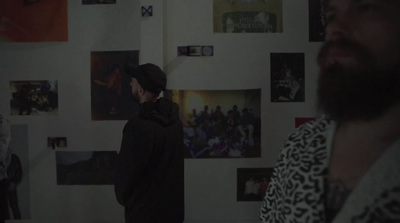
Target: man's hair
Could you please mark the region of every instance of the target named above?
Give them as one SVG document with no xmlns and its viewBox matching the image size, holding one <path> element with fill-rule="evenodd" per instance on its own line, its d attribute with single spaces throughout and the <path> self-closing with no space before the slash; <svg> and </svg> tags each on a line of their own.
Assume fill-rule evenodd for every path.
<svg viewBox="0 0 400 223">
<path fill-rule="evenodd" d="M 136 79 L 140 85 L 145 91 L 153 93 L 157 98 L 160 93 L 160 92 L 165 90 L 166 89 L 167 79 L 166 75 L 161 69 L 161 68 L 154 64 L 149 63 L 140 65 L 141 66 L 135 66 L 134 64 L 128 63 L 126 66 L 126 73 L 130 76 Z"/>
</svg>

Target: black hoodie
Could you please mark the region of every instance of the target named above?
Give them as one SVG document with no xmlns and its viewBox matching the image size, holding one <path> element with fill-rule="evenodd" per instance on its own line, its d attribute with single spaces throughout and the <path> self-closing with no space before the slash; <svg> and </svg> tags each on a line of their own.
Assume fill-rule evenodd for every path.
<svg viewBox="0 0 400 223">
<path fill-rule="evenodd" d="M 132 222 L 139 222 L 154 223 L 159 222 L 178 223 L 182 223 L 184 218 L 184 161 L 183 128 L 182 123 L 179 118 L 178 105 L 167 99 L 162 98 L 154 102 L 146 102 L 141 105 L 138 115 L 127 122 L 124 128 L 116 175 L 115 186 L 115 191 L 118 202 L 125 207 L 125 218 L 127 223 Z"/>
</svg>

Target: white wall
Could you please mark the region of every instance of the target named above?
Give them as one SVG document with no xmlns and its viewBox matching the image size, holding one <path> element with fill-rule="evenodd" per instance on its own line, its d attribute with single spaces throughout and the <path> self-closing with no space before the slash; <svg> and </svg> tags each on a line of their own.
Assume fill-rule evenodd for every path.
<svg viewBox="0 0 400 223">
<path fill-rule="evenodd" d="M 153 21 L 142 21 L 140 10 L 140 3 L 136 1 L 120 1 L 115 5 L 82 5 L 80 0 L 69 0 L 68 5 L 69 41 L 52 43 L 0 43 L 0 74 L 1 78 L 0 87 L 0 111 L 6 114 L 10 114 L 10 86 L 9 81 L 24 80 L 58 80 L 59 106 L 59 114 L 55 116 L 9 116 L 11 124 L 28 124 L 30 183 L 31 220 L 24 220 L 18 222 L 58 222 L 62 223 L 79 222 L 122 222 L 123 216 L 123 209 L 116 201 L 112 186 L 58 186 L 56 179 L 56 169 L 55 152 L 47 147 L 47 136 L 64 136 L 68 138 L 68 151 L 118 150 L 124 121 L 105 121 L 95 122 L 91 120 L 90 57 L 90 51 L 139 50 L 141 47 L 141 25 Z M 155 47 L 161 48 L 159 43 Z M 159 22 L 155 27 L 160 27 Z"/>
<path fill-rule="evenodd" d="M 236 202 L 236 169 L 250 167 L 272 167 L 282 143 L 293 128 L 295 117 L 313 117 L 316 113 L 314 108 L 317 70 L 315 60 L 320 44 L 308 42 L 308 0 L 283 0 L 283 33 L 232 34 L 220 33 L 213 33 L 213 0 L 178 0 L 158 1 L 154 0 L 130 1 L 118 0 L 116 5 L 102 5 L 82 6 L 79 0 L 69 0 L 69 41 L 64 43 L 0 43 L 0 99 L 0 111 L 9 115 L 9 80 L 58 80 L 59 88 L 59 115 L 41 117 L 11 116 L 10 121 L 15 124 L 28 124 L 29 144 L 31 219 L 22 222 L 85 222 L 123 222 L 123 208 L 116 203 L 112 186 L 56 186 L 55 153 L 46 147 L 47 136 L 67 136 L 69 150 L 118 150 L 124 121 L 91 121 L 90 112 L 90 51 L 133 50 L 140 50 L 140 63 L 152 62 L 164 67 L 169 79 L 168 88 L 173 89 L 229 90 L 255 88 L 262 88 L 262 157 L 247 159 L 189 159 L 185 160 L 186 206 L 186 223 L 236 222 L 240 223 L 257 222 L 260 202 Z M 270 53 L 280 53 L 305 52 L 306 103 L 270 103 Z M 177 45 L 214 45 L 214 57 L 177 57 Z M 141 18 L 140 13 L 140 5 L 153 5 L 153 17 Z"/>
<path fill-rule="evenodd" d="M 283 33 L 238 33 L 234 34 L 222 33 L 213 33 L 213 0 L 199 1 L 169 0 L 165 4 L 167 19 L 164 24 L 166 44 L 164 52 L 164 63 L 169 79 L 169 89 L 196 89 L 207 90 L 224 89 L 228 90 L 258 88 L 262 88 L 262 157 L 247 159 L 187 159 L 185 163 L 186 167 L 186 223 L 235 222 L 257 222 L 260 202 L 236 202 L 236 169 L 251 167 L 272 167 L 283 142 L 293 128 L 295 117 L 314 117 L 316 112 L 315 105 L 316 76 L 318 69 L 315 60 L 319 47 L 319 43 L 308 43 L 308 0 L 283 0 Z M 270 53 L 292 53 L 305 53 L 306 103 L 270 103 Z M 214 45 L 214 57 L 177 57 L 177 47 L 186 45 Z"/>
</svg>

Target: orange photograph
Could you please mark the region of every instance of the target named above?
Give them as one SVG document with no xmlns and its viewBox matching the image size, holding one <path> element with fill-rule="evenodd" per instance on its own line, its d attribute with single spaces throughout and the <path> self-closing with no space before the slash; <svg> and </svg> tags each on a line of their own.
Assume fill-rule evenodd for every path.
<svg viewBox="0 0 400 223">
<path fill-rule="evenodd" d="M 2 0 L 0 3 L 0 41 L 7 42 L 63 42 L 68 40 L 68 19 L 67 10 L 68 0 Z"/>
</svg>

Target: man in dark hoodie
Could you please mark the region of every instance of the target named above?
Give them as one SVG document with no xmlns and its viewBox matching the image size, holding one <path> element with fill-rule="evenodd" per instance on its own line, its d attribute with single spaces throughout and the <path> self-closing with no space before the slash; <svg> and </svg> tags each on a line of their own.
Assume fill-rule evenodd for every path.
<svg viewBox="0 0 400 223">
<path fill-rule="evenodd" d="M 165 74 L 157 65 L 147 63 L 136 67 L 128 66 L 126 71 L 132 78 L 131 84 L 133 97 L 138 100 L 141 105 L 138 114 L 128 121 L 124 127 L 116 174 L 115 191 L 118 202 L 125 207 L 125 223 L 166 223 L 182 223 L 184 219 L 184 158 L 183 129 L 182 123 L 179 118 L 178 105 L 167 99 L 159 97 L 160 92 L 165 90 L 167 79 Z"/>
</svg>

